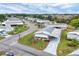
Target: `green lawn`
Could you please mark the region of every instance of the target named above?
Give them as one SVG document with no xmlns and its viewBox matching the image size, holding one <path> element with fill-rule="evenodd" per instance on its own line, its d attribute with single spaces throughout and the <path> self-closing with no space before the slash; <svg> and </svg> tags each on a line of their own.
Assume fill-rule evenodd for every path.
<svg viewBox="0 0 79 59">
<path fill-rule="evenodd" d="M 0 40 L 1 40 L 5 37 L 2 36 L 0 36 Z"/>
<path fill-rule="evenodd" d="M 4 51 L 0 51 L 0 56 L 4 55 L 6 53 Z"/>
<path fill-rule="evenodd" d="M 46 49 L 46 47 L 48 44 L 48 42 L 40 40 L 34 40 L 33 35 L 34 37 L 34 33 L 31 33 L 26 36 L 20 39 L 18 42 L 24 45 L 26 45 L 30 46 L 39 50 L 43 50 L 45 47 Z"/>
<path fill-rule="evenodd" d="M 8 34 L 12 35 L 20 33 L 25 31 L 29 28 L 27 26 L 23 25 L 16 25 L 18 26 L 14 26 L 14 30 L 8 33 Z"/>
<path fill-rule="evenodd" d="M 75 41 L 73 42 L 73 40 L 69 40 L 69 39 L 67 39 L 67 35 L 66 34 L 67 34 L 67 31 L 63 31 L 61 35 L 61 39 L 57 49 L 57 55 L 63 56 L 68 54 L 74 51 L 74 50 L 76 50 L 77 48 L 79 48 L 79 42 L 78 41 Z M 78 44 L 76 44 L 75 48 L 74 46 L 69 46 L 69 43 L 70 45 L 73 45 L 73 44 L 78 43 Z M 72 42 L 73 42 L 73 43 Z"/>
</svg>

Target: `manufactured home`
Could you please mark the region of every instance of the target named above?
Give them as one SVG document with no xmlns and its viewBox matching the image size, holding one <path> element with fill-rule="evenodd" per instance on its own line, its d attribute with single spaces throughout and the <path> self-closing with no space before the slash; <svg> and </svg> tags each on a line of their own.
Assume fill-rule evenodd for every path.
<svg viewBox="0 0 79 59">
<path fill-rule="evenodd" d="M 79 41 L 79 30 L 75 30 L 75 31 L 67 33 L 67 38 L 73 40 L 71 39 L 75 39 Z"/>
<path fill-rule="evenodd" d="M 57 38 L 58 36 L 57 37 L 57 32 L 58 30 L 52 27 L 47 27 L 43 29 L 36 32 L 34 36 L 35 39 L 38 40 L 51 40 L 53 38 Z"/>
</svg>

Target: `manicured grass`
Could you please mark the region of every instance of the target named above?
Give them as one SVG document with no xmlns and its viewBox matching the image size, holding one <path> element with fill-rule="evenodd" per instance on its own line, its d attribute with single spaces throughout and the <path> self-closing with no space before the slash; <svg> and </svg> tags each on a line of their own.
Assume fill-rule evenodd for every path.
<svg viewBox="0 0 79 59">
<path fill-rule="evenodd" d="M 46 47 L 48 44 L 48 42 L 41 40 L 36 40 L 33 38 L 34 34 L 35 33 L 31 33 L 29 34 L 24 37 L 20 39 L 19 40 L 18 42 L 24 45 L 26 45 L 30 46 L 39 50 L 43 50 L 45 47 L 46 49 Z"/>
<path fill-rule="evenodd" d="M 73 40 L 71 40 L 67 39 L 67 31 L 63 31 L 61 35 L 61 39 L 57 49 L 57 55 L 63 56 L 68 54 L 72 52 L 78 48 L 79 48 L 79 42 L 77 40 L 78 44 L 76 44 L 77 46 L 74 47 L 67 45 L 70 43 L 71 46 L 73 43 L 75 44 L 76 43 L 76 42 L 77 41 L 73 42 Z"/>
<path fill-rule="evenodd" d="M 23 25 L 16 25 L 18 26 L 14 26 L 14 30 L 8 33 L 8 34 L 12 35 L 20 33 L 25 31 L 29 28 L 27 26 Z"/>
</svg>

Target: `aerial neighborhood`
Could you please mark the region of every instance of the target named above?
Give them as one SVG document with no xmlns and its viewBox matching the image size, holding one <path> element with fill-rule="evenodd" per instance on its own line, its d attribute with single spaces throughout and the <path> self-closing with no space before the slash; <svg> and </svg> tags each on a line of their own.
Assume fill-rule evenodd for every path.
<svg viewBox="0 0 79 59">
<path fill-rule="evenodd" d="M 73 14 L 66 14 L 68 15 L 62 14 L 50 14 L 52 15 L 46 14 L 33 14 L 35 15 L 31 14 L 26 15 L 28 14 L 26 14 L 22 15 L 24 14 L 18 15 L 20 14 L 1 14 L 0 17 L 0 21 L 1 19 L 0 24 L 0 55 L 2 56 L 7 55 L 5 56 L 9 55 L 7 56 L 14 55 L 12 56 L 16 55 L 19 56 L 17 55 L 26 56 L 33 56 L 31 55 L 38 56 L 63 56 L 78 55 L 79 57 L 79 15 Z"/>
</svg>

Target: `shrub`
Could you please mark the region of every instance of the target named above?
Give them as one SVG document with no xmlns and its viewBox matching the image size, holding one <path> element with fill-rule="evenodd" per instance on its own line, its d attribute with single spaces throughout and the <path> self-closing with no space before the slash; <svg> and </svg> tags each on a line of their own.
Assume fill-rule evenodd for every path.
<svg viewBox="0 0 79 59">
<path fill-rule="evenodd" d="M 68 46 L 69 46 L 73 47 L 78 46 L 79 42 L 76 40 L 74 39 L 70 42 L 68 42 Z"/>
</svg>

